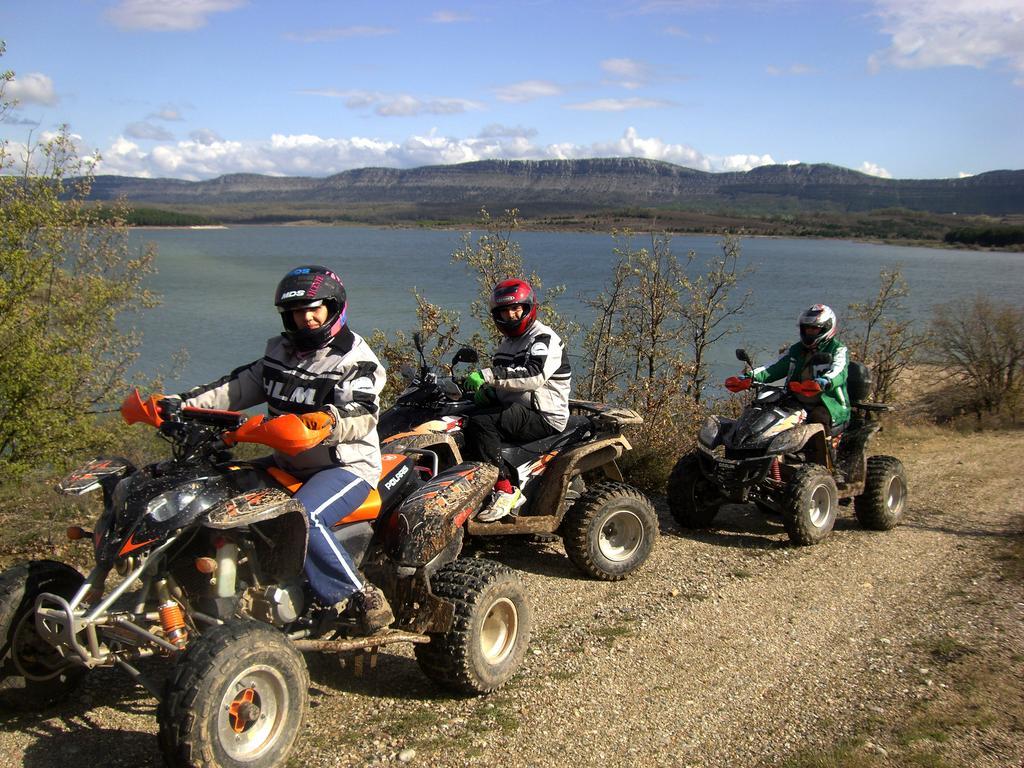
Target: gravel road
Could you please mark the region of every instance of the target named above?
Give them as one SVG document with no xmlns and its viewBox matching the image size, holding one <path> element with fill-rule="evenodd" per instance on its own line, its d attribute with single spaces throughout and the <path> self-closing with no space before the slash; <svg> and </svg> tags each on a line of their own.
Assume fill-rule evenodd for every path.
<svg viewBox="0 0 1024 768">
<path fill-rule="evenodd" d="M 716 531 L 695 535 L 678 530 L 660 502 L 661 536 L 651 561 L 629 581 L 609 585 L 580 578 L 557 544 L 514 542 L 484 553 L 523 571 L 535 613 L 534 639 L 522 672 L 499 693 L 479 699 L 451 698 L 423 679 L 408 649 L 381 654 L 376 668 L 359 677 L 337 658 L 309 658 L 313 683 L 310 714 L 290 765 L 312 767 L 397 764 L 432 766 L 624 766 L 647 765 L 722 767 L 777 765 L 799 751 L 830 748 L 868 723 L 900 722 L 916 705 L 948 694 L 952 685 L 927 651 L 941 638 L 953 638 L 962 647 L 1024 660 L 1024 592 L 1019 581 L 1005 580 L 989 554 L 993 547 L 1021 533 L 1024 509 L 1018 484 L 1024 467 L 1024 433 L 965 436 L 934 430 L 918 430 L 886 438 L 883 450 L 904 457 L 912 487 L 907 524 L 886 534 L 860 531 L 850 513 L 840 518 L 833 538 L 816 548 L 792 548 L 779 522 L 745 505 L 725 508 Z M 155 701 L 114 672 L 100 671 L 71 700 L 42 716 L 0 716 L 0 765 L 37 768 L 70 765 L 132 766 L 157 764 Z M 1023 764 L 1024 731 L 991 736 L 953 734 L 953 765 L 999 767 Z M 868 743 L 873 765 L 888 765 L 886 745 Z"/>
</svg>

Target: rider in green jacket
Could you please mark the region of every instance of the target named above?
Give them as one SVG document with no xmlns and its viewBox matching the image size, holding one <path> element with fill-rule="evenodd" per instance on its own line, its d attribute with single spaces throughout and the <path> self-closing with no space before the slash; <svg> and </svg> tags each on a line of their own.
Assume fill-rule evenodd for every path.
<svg viewBox="0 0 1024 768">
<path fill-rule="evenodd" d="M 757 382 L 769 382 L 784 378 L 787 382 L 814 380 L 821 388 L 821 394 L 813 397 L 796 395 L 808 408 L 808 422 L 823 424 L 828 430 L 850 420 L 850 408 L 846 385 L 849 358 L 847 347 L 835 337 L 837 324 L 836 315 L 828 305 L 817 304 L 802 312 L 798 320 L 801 341 L 791 346 L 773 365 L 757 367 L 749 375 Z"/>
</svg>

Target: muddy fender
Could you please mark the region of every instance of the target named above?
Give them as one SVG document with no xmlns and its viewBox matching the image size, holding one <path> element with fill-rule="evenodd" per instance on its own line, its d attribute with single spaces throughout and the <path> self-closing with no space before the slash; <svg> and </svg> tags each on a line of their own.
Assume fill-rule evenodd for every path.
<svg viewBox="0 0 1024 768">
<path fill-rule="evenodd" d="M 419 567 L 426 565 L 445 549 L 458 536 L 458 531 L 490 495 L 498 474 L 497 468 L 490 464 L 466 462 L 444 471 L 432 478 L 405 501 L 395 513 L 394 522 L 389 528 L 386 544 L 389 555 L 402 566 Z"/>
<path fill-rule="evenodd" d="M 303 504 L 278 488 L 259 488 L 220 502 L 207 512 L 206 527 L 223 530 L 246 526 L 257 530 L 264 535 L 252 537 L 258 559 L 266 577 L 277 579 L 284 579 L 300 573 L 305 559 L 308 536 L 308 520 Z"/>
</svg>

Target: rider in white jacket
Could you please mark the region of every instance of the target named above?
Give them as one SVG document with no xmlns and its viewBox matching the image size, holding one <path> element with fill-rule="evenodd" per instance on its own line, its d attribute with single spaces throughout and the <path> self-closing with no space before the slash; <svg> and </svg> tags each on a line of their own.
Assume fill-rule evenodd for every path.
<svg viewBox="0 0 1024 768">
<path fill-rule="evenodd" d="M 491 367 L 470 374 L 466 382 L 481 410 L 468 418 L 465 429 L 468 457 L 493 463 L 500 470 L 493 503 L 478 514 L 477 519 L 486 522 L 497 520 L 513 512 L 525 502 L 521 490 L 512 484 L 512 474 L 500 457 L 501 442 L 526 443 L 558 433 L 566 427 L 569 414 L 568 403 L 571 384 L 571 370 L 562 340 L 553 329 L 537 320 L 536 298 L 531 286 L 523 280 L 508 280 L 496 285 L 490 303 L 492 318 L 504 337 L 493 356 Z"/>
<path fill-rule="evenodd" d="M 377 484 L 382 465 L 376 428 L 379 412 L 379 396 L 386 379 L 384 368 L 364 340 L 348 328 L 346 292 L 335 272 L 320 266 L 303 266 L 290 271 L 279 283 L 274 297 L 285 331 L 269 340 L 263 357 L 208 385 L 196 387 L 180 395 L 185 406 L 238 410 L 266 402 L 271 417 L 292 412 L 314 429 L 332 428 L 327 439 L 293 457 L 277 451 L 266 462 L 304 482 L 294 495 L 304 506 L 311 522 L 305 569 L 310 585 L 323 605 L 341 611 L 350 603 L 361 617 L 364 630 L 371 633 L 393 622 L 393 614 L 381 590 L 365 581 L 346 551 L 335 540 L 330 530 L 337 522 L 358 508 Z"/>
</svg>

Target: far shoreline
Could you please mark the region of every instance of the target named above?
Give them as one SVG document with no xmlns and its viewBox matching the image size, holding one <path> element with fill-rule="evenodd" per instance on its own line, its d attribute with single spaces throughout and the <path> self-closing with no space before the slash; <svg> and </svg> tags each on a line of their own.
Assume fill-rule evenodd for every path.
<svg viewBox="0 0 1024 768">
<path fill-rule="evenodd" d="M 525 232 L 563 232 L 573 234 L 606 234 L 611 236 L 614 231 L 628 231 L 638 235 L 666 234 L 671 237 L 678 236 L 719 238 L 731 235 L 742 238 L 846 241 L 867 244 L 981 252 L 1024 253 L 1024 245 L 996 246 L 985 246 L 961 243 L 949 243 L 944 240 L 897 238 L 862 237 L 854 235 L 841 235 L 831 236 L 791 233 L 773 234 L 735 230 L 716 232 L 633 228 L 628 226 L 601 227 L 541 226 L 520 223 L 515 230 Z M 269 222 L 233 222 L 225 224 L 193 225 L 129 225 L 129 229 L 135 231 L 217 231 L 243 227 L 346 228 L 364 228 L 380 230 L 426 230 L 472 232 L 480 229 L 479 224 L 424 224 L 412 222 L 399 222 L 383 224 L 378 222 L 335 221 L 329 222 L 312 219 L 298 219 L 293 221 Z"/>
</svg>

